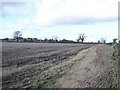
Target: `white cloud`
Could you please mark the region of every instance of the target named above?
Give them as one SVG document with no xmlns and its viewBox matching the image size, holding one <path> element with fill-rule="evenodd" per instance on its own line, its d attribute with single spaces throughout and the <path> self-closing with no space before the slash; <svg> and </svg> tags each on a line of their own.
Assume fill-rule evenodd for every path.
<svg viewBox="0 0 120 90">
<path fill-rule="evenodd" d="M 60 24 L 83 24 L 96 22 L 105 21 L 110 21 L 117 20 L 118 10 L 118 0 L 114 1 L 116 0 L 41 0 L 41 3 L 37 4 L 39 3 L 35 4 L 37 5 L 37 13 L 36 13 L 34 18 L 33 21 L 38 24 L 43 25 Z"/>
<path fill-rule="evenodd" d="M 61 14 L 61 10 L 63 10 L 61 5 L 62 3 L 61 4 L 62 0 L 41 0 L 41 3 L 37 4 L 39 3 L 36 4 L 37 6 L 36 5 L 37 9 L 37 13 L 36 13 L 34 18 L 33 21 L 34 22 L 42 25 L 47 24 L 51 24 L 53 22 L 55 22 L 53 21 L 58 19 L 56 18 L 59 18 Z"/>
<path fill-rule="evenodd" d="M 9 30 L 9 28 L 10 28 L 14 30 L 35 30 L 36 27 L 37 29 L 41 26 L 46 26 L 63 24 L 85 24 L 101 22 L 109 21 L 113 21 L 117 19 L 118 13 L 118 1 L 120 0 L 37 0 L 32 3 L 27 2 L 27 3 L 22 0 L 19 4 L 19 2 L 15 3 L 15 2 L 6 3 L 5 7 L 4 8 L 4 14 L 5 12 L 6 16 L 13 15 L 23 15 L 23 18 L 22 19 L 17 21 L 17 22 L 7 26 L 5 25 L 3 25 L 5 30 Z M 33 8 L 37 9 L 36 10 L 36 12 L 33 12 Z M 34 16 L 30 17 L 32 13 L 33 15 Z M 24 17 L 25 14 L 26 17 Z"/>
<path fill-rule="evenodd" d="M 88 24 L 92 23 L 108 21 L 112 21 L 117 20 L 118 12 L 118 1 L 120 0 L 35 0 L 35 1 L 31 3 L 32 2 L 27 2 L 27 0 L 25 0 L 25 2 L 18 0 L 20 2 L 7 2 L 5 6 L 3 6 L 4 13 L 2 14 L 6 16 L 9 15 L 15 15 L 26 16 L 26 19 L 29 19 L 29 21 L 28 23 L 40 25 L 42 26 L 45 25 L 45 26 L 59 24 Z M 32 14 L 35 15 L 31 18 L 27 18 Z M 33 12 L 33 8 L 36 8 L 36 12 Z M 21 21 L 22 21 L 24 25 L 24 19 L 20 21 L 21 24 Z"/>
</svg>

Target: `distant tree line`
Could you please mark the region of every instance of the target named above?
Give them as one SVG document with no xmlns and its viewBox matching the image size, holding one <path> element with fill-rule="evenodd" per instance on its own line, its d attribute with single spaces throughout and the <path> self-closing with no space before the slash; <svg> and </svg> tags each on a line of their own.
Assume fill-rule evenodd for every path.
<svg viewBox="0 0 120 90">
<path fill-rule="evenodd" d="M 64 39 L 60 40 L 57 36 L 52 36 L 52 38 L 51 39 L 45 38 L 45 39 L 31 38 L 23 38 L 22 36 L 22 32 L 20 31 L 15 31 L 13 34 L 13 38 L 6 38 L 2 39 L 3 43 L 4 41 L 7 42 L 30 42 L 43 43 L 84 43 L 82 42 L 87 43 L 94 43 L 92 42 L 84 42 L 86 37 L 84 34 L 83 32 L 83 34 L 79 34 L 78 39 L 77 37 L 76 41 Z M 104 38 L 100 38 L 102 39 L 98 40 L 99 41 L 95 43 L 106 43 L 106 39 Z M 116 43 L 118 39 L 114 38 L 113 41 L 113 43 Z"/>
<path fill-rule="evenodd" d="M 77 43 L 75 41 L 71 40 L 64 39 L 60 40 L 49 39 L 45 38 L 45 39 L 31 38 L 22 38 L 22 37 L 18 39 L 10 38 L 5 38 L 1 40 L 4 42 L 29 42 L 42 43 Z"/>
<path fill-rule="evenodd" d="M 18 31 L 15 31 L 13 34 L 13 38 L 6 38 L 2 39 L 3 43 L 4 41 L 7 42 L 30 42 L 43 43 L 75 43 L 75 41 L 71 40 L 64 39 L 62 40 L 58 40 L 60 39 L 56 36 L 52 36 L 52 38 L 51 39 L 45 38 L 45 39 L 31 38 L 23 38 L 22 36 L 22 32 Z"/>
</svg>

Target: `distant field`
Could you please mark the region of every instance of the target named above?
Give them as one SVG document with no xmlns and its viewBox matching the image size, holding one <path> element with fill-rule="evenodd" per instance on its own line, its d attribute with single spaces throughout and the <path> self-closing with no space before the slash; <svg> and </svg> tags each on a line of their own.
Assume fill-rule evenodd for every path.
<svg viewBox="0 0 120 90">
<path fill-rule="evenodd" d="M 3 79 L 3 88 L 12 88 L 25 87 L 29 88 L 34 87 L 45 87 L 45 84 L 47 87 L 48 83 L 50 85 L 54 84 L 56 78 L 58 78 L 65 74 L 65 70 L 69 69 L 72 66 L 63 65 L 65 66 L 58 66 L 62 63 L 66 61 L 68 61 L 80 51 L 91 47 L 95 45 L 93 44 L 71 44 L 49 43 L 2 43 L 2 50 L 3 48 L 2 55 L 2 61 Z M 55 77 L 54 80 L 50 77 Z M 55 75 L 58 74 L 60 75 Z M 63 70 L 64 68 L 64 72 Z M 51 70 L 53 71 L 50 71 Z"/>
</svg>

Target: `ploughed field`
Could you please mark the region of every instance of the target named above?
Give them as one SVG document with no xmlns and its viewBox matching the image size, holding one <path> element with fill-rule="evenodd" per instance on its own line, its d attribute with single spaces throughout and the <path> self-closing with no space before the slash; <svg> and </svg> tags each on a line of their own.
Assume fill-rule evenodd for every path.
<svg viewBox="0 0 120 90">
<path fill-rule="evenodd" d="M 68 70 L 72 67 L 73 63 L 69 64 L 65 64 L 66 61 L 68 61 L 80 51 L 91 47 L 95 45 L 93 44 L 74 44 L 56 43 L 4 43 L 6 42 L 2 43 L 2 79 L 3 77 L 2 81 L 3 89 L 8 88 L 29 88 L 54 87 L 54 85 L 57 79 L 63 77 L 61 76 L 65 75 Z M 64 65 L 63 63 L 64 61 Z"/>
</svg>

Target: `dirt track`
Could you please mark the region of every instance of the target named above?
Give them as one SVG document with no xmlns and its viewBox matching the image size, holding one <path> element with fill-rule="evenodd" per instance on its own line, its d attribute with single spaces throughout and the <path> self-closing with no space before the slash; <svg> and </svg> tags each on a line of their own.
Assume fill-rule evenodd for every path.
<svg viewBox="0 0 120 90">
<path fill-rule="evenodd" d="M 110 88 L 109 80 L 110 80 L 109 72 L 110 68 L 110 62 L 111 58 L 110 57 L 110 53 L 113 53 L 110 51 L 112 51 L 110 47 L 106 45 L 97 45 L 99 46 L 94 46 L 91 48 L 84 50 L 80 52 L 74 57 L 73 56 L 72 61 L 76 61 L 76 62 L 69 72 L 66 73 L 68 74 L 64 76 L 58 80 L 56 84 L 58 86 L 56 87 L 69 88 L 90 88 L 88 87 L 97 88 Z"/>
</svg>

